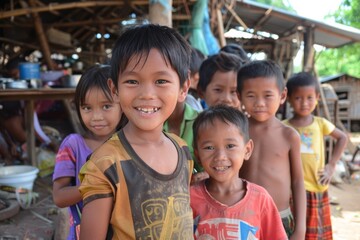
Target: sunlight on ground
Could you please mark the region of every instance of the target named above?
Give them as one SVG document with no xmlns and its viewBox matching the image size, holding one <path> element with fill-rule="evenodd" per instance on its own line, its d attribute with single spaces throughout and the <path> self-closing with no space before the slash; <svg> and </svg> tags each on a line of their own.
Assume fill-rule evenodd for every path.
<svg viewBox="0 0 360 240">
<path fill-rule="evenodd" d="M 332 216 L 333 234 L 333 236 L 334 240 L 360 240 L 360 212 L 348 211 L 341 211 L 341 216 L 338 217 Z"/>
</svg>

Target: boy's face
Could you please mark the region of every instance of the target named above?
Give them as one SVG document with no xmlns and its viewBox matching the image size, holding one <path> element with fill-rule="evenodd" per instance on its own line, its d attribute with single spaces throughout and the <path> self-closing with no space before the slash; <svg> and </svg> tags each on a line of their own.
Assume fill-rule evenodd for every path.
<svg viewBox="0 0 360 240">
<path fill-rule="evenodd" d="M 243 82 L 243 86 L 242 90 L 240 94 L 241 102 L 245 109 L 244 109 L 251 117 L 257 121 L 262 122 L 266 121 L 271 118 L 275 116 L 280 104 L 284 103 L 286 99 L 287 92 L 286 87 L 281 93 L 278 87 L 275 77 L 269 77 L 271 78 L 263 77 L 249 79 Z"/>
<path fill-rule="evenodd" d="M 131 58 L 124 72 L 119 75 L 118 82 L 118 89 L 114 89 L 113 83 L 111 84 L 112 92 L 118 92 L 118 98 L 123 112 L 126 116 L 131 124 L 142 131 L 161 130 L 165 121 L 173 112 L 178 101 L 184 101 L 186 96 L 189 85 L 188 79 L 181 88 L 178 73 L 173 69 L 169 63 L 167 64 L 158 50 L 152 49 L 149 53 L 147 60 L 144 56 L 138 63 L 138 57 Z"/>
<path fill-rule="evenodd" d="M 93 87 L 87 91 L 85 98 L 84 104 L 80 108 L 80 112 L 81 118 L 87 129 L 91 131 L 95 135 L 99 137 L 103 137 L 107 138 L 115 132 L 117 126 L 120 121 L 121 115 L 121 109 L 119 103 L 111 101 L 106 97 L 103 90 L 97 87 Z"/>
<path fill-rule="evenodd" d="M 298 87 L 292 92 L 291 96 L 289 96 L 288 100 L 293 109 L 295 115 L 297 115 L 303 117 L 310 115 L 314 110 L 316 107 L 319 96 L 319 94 L 317 94 L 314 86 L 304 86 L 302 87 Z"/>
<path fill-rule="evenodd" d="M 207 87 L 205 91 L 201 93 L 201 97 L 205 100 L 206 104 L 210 107 L 218 105 L 225 105 L 240 109 L 240 102 L 239 97 L 237 91 L 237 73 L 233 71 L 225 72 L 216 71 Z"/>
<path fill-rule="evenodd" d="M 203 125 L 200 129 L 196 140 L 197 142 L 197 146 L 194 150 L 197 158 L 211 178 L 219 182 L 224 182 L 222 183 L 230 182 L 238 178 L 239 171 L 244 161 L 249 159 L 251 155 L 253 147 L 252 139 L 245 143 L 243 137 L 240 133 L 240 130 L 233 124 L 227 124 L 220 120 L 216 119 L 212 124 Z"/>
</svg>

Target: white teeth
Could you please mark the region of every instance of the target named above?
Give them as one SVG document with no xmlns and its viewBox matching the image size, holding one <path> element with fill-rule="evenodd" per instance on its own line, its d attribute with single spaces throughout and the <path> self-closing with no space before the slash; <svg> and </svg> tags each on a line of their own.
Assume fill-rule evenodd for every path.
<svg viewBox="0 0 360 240">
<path fill-rule="evenodd" d="M 218 171 L 223 171 L 229 168 L 228 166 L 225 166 L 221 167 L 213 167 Z"/>
<path fill-rule="evenodd" d="M 143 113 L 147 113 L 148 114 L 157 112 L 159 109 L 160 108 L 137 108 L 137 110 L 143 112 Z"/>
</svg>

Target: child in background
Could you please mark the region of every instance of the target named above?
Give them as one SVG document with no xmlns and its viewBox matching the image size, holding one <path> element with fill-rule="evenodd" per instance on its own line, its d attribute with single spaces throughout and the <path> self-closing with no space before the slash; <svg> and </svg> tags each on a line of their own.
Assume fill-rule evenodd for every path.
<svg viewBox="0 0 360 240">
<path fill-rule="evenodd" d="M 61 208 L 70 207 L 70 230 L 68 239 L 78 239 L 78 229 L 82 207 L 82 198 L 79 189 L 80 182 L 78 176 L 80 169 L 85 163 L 87 158 L 91 153 L 108 139 L 119 127 L 121 115 L 121 109 L 119 103 L 114 102 L 107 82 L 110 77 L 110 66 L 93 66 L 86 71 L 82 76 L 75 90 L 75 107 L 82 126 L 85 130 L 85 135 L 75 134 L 71 134 L 64 139 L 57 154 L 53 177 L 53 198 L 56 205 Z"/>
<path fill-rule="evenodd" d="M 203 108 L 201 104 L 200 98 L 197 92 L 197 87 L 199 80 L 199 69 L 201 65 L 205 58 L 205 56 L 202 52 L 195 48 L 192 48 L 190 63 L 190 87 L 185 102 L 191 106 L 194 109 L 199 112 L 203 110 Z"/>
<path fill-rule="evenodd" d="M 165 26 L 147 24 L 127 29 L 117 40 L 113 49 L 111 62 L 112 72 L 112 80 L 110 84 L 113 96 L 118 98 L 123 112 L 129 122 L 108 141 L 96 150 L 81 170 L 82 182 L 80 188 L 84 203 L 81 225 L 81 239 L 139 239 L 191 239 L 193 234 L 193 222 L 190 204 L 189 186 L 193 168 L 193 162 L 185 142 L 175 135 L 163 133 L 163 125 L 174 110 L 177 103 L 185 100 L 189 86 L 188 74 L 191 50 L 185 39 L 175 30 Z"/>
<path fill-rule="evenodd" d="M 200 68 L 199 73 L 200 78 L 198 85 L 198 92 L 200 96 L 204 101 L 204 108 L 222 104 L 234 107 L 240 109 L 240 102 L 237 90 L 237 73 L 241 66 L 241 59 L 237 55 L 224 52 L 217 53 L 218 54 L 211 56 L 204 60 Z"/>
<path fill-rule="evenodd" d="M 191 205 L 195 222 L 195 239 L 236 239 L 287 239 L 278 211 L 271 197 L 264 188 L 240 178 L 238 173 L 244 162 L 250 158 L 253 148 L 253 141 L 249 138 L 248 127 L 248 121 L 244 114 L 232 107 L 219 105 L 205 110 L 199 115 L 194 124 L 194 140 L 195 152 L 203 167 L 210 176 L 209 178 L 191 186 Z"/>
<path fill-rule="evenodd" d="M 340 158 L 347 143 L 347 136 L 330 122 L 324 118 L 315 116 L 312 114 L 317 104 L 319 97 L 319 85 L 314 77 L 310 73 L 302 72 L 294 75 L 287 81 L 288 97 L 288 101 L 293 109 L 293 117 L 283 122 L 293 127 L 299 132 L 301 139 L 301 153 L 302 167 L 304 174 L 304 182 L 307 196 L 306 239 L 332 239 L 332 233 L 330 207 L 328 193 L 328 189 L 331 178 L 335 170 L 336 163 Z M 327 164 L 325 161 L 324 138 L 327 134 L 336 140 L 331 156 Z"/>
<path fill-rule="evenodd" d="M 202 167 L 198 164 L 195 158 L 193 151 L 193 134 L 192 129 L 193 123 L 197 116 L 198 116 L 198 112 L 203 110 L 200 101 L 197 100 L 197 97 L 190 95 L 190 90 L 195 91 L 198 81 L 199 76 L 198 71 L 205 55 L 200 56 L 201 52 L 193 47 L 192 49 L 190 63 L 190 86 L 188 94 L 186 98 L 185 102 L 178 102 L 174 111 L 173 112 L 164 124 L 164 131 L 176 134 L 177 135 L 186 141 L 187 144 L 192 157 L 194 161 L 194 173 L 201 172 L 203 171 Z M 186 102 L 190 100 L 190 104 Z M 197 174 L 197 178 L 201 177 Z M 207 175 L 204 177 L 208 177 Z"/>
<path fill-rule="evenodd" d="M 243 111 L 249 116 L 249 128 L 250 136 L 254 142 L 254 150 L 250 160 L 245 163 L 240 171 L 240 177 L 264 187 L 272 197 L 276 205 L 281 217 L 286 231 L 290 239 L 304 239 L 305 234 L 306 200 L 300 156 L 300 138 L 298 133 L 294 129 L 283 124 L 275 115 L 280 105 L 285 102 L 287 92 L 282 72 L 279 66 L 270 60 L 248 62 L 240 70 L 238 74 L 238 87 Z M 290 203 L 291 195 L 294 203 L 294 210 L 293 215 L 290 209 Z"/>
</svg>

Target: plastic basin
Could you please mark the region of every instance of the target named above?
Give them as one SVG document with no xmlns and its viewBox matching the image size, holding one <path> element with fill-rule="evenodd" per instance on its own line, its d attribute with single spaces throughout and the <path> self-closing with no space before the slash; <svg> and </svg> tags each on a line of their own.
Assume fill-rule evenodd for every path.
<svg viewBox="0 0 360 240">
<path fill-rule="evenodd" d="M 0 167 L 0 185 L 3 186 L 9 186 L 17 188 L 25 188 L 31 190 L 33 189 L 33 185 L 39 171 L 39 169 L 35 167 L 31 166 L 3 166 L 5 167 Z"/>
</svg>

